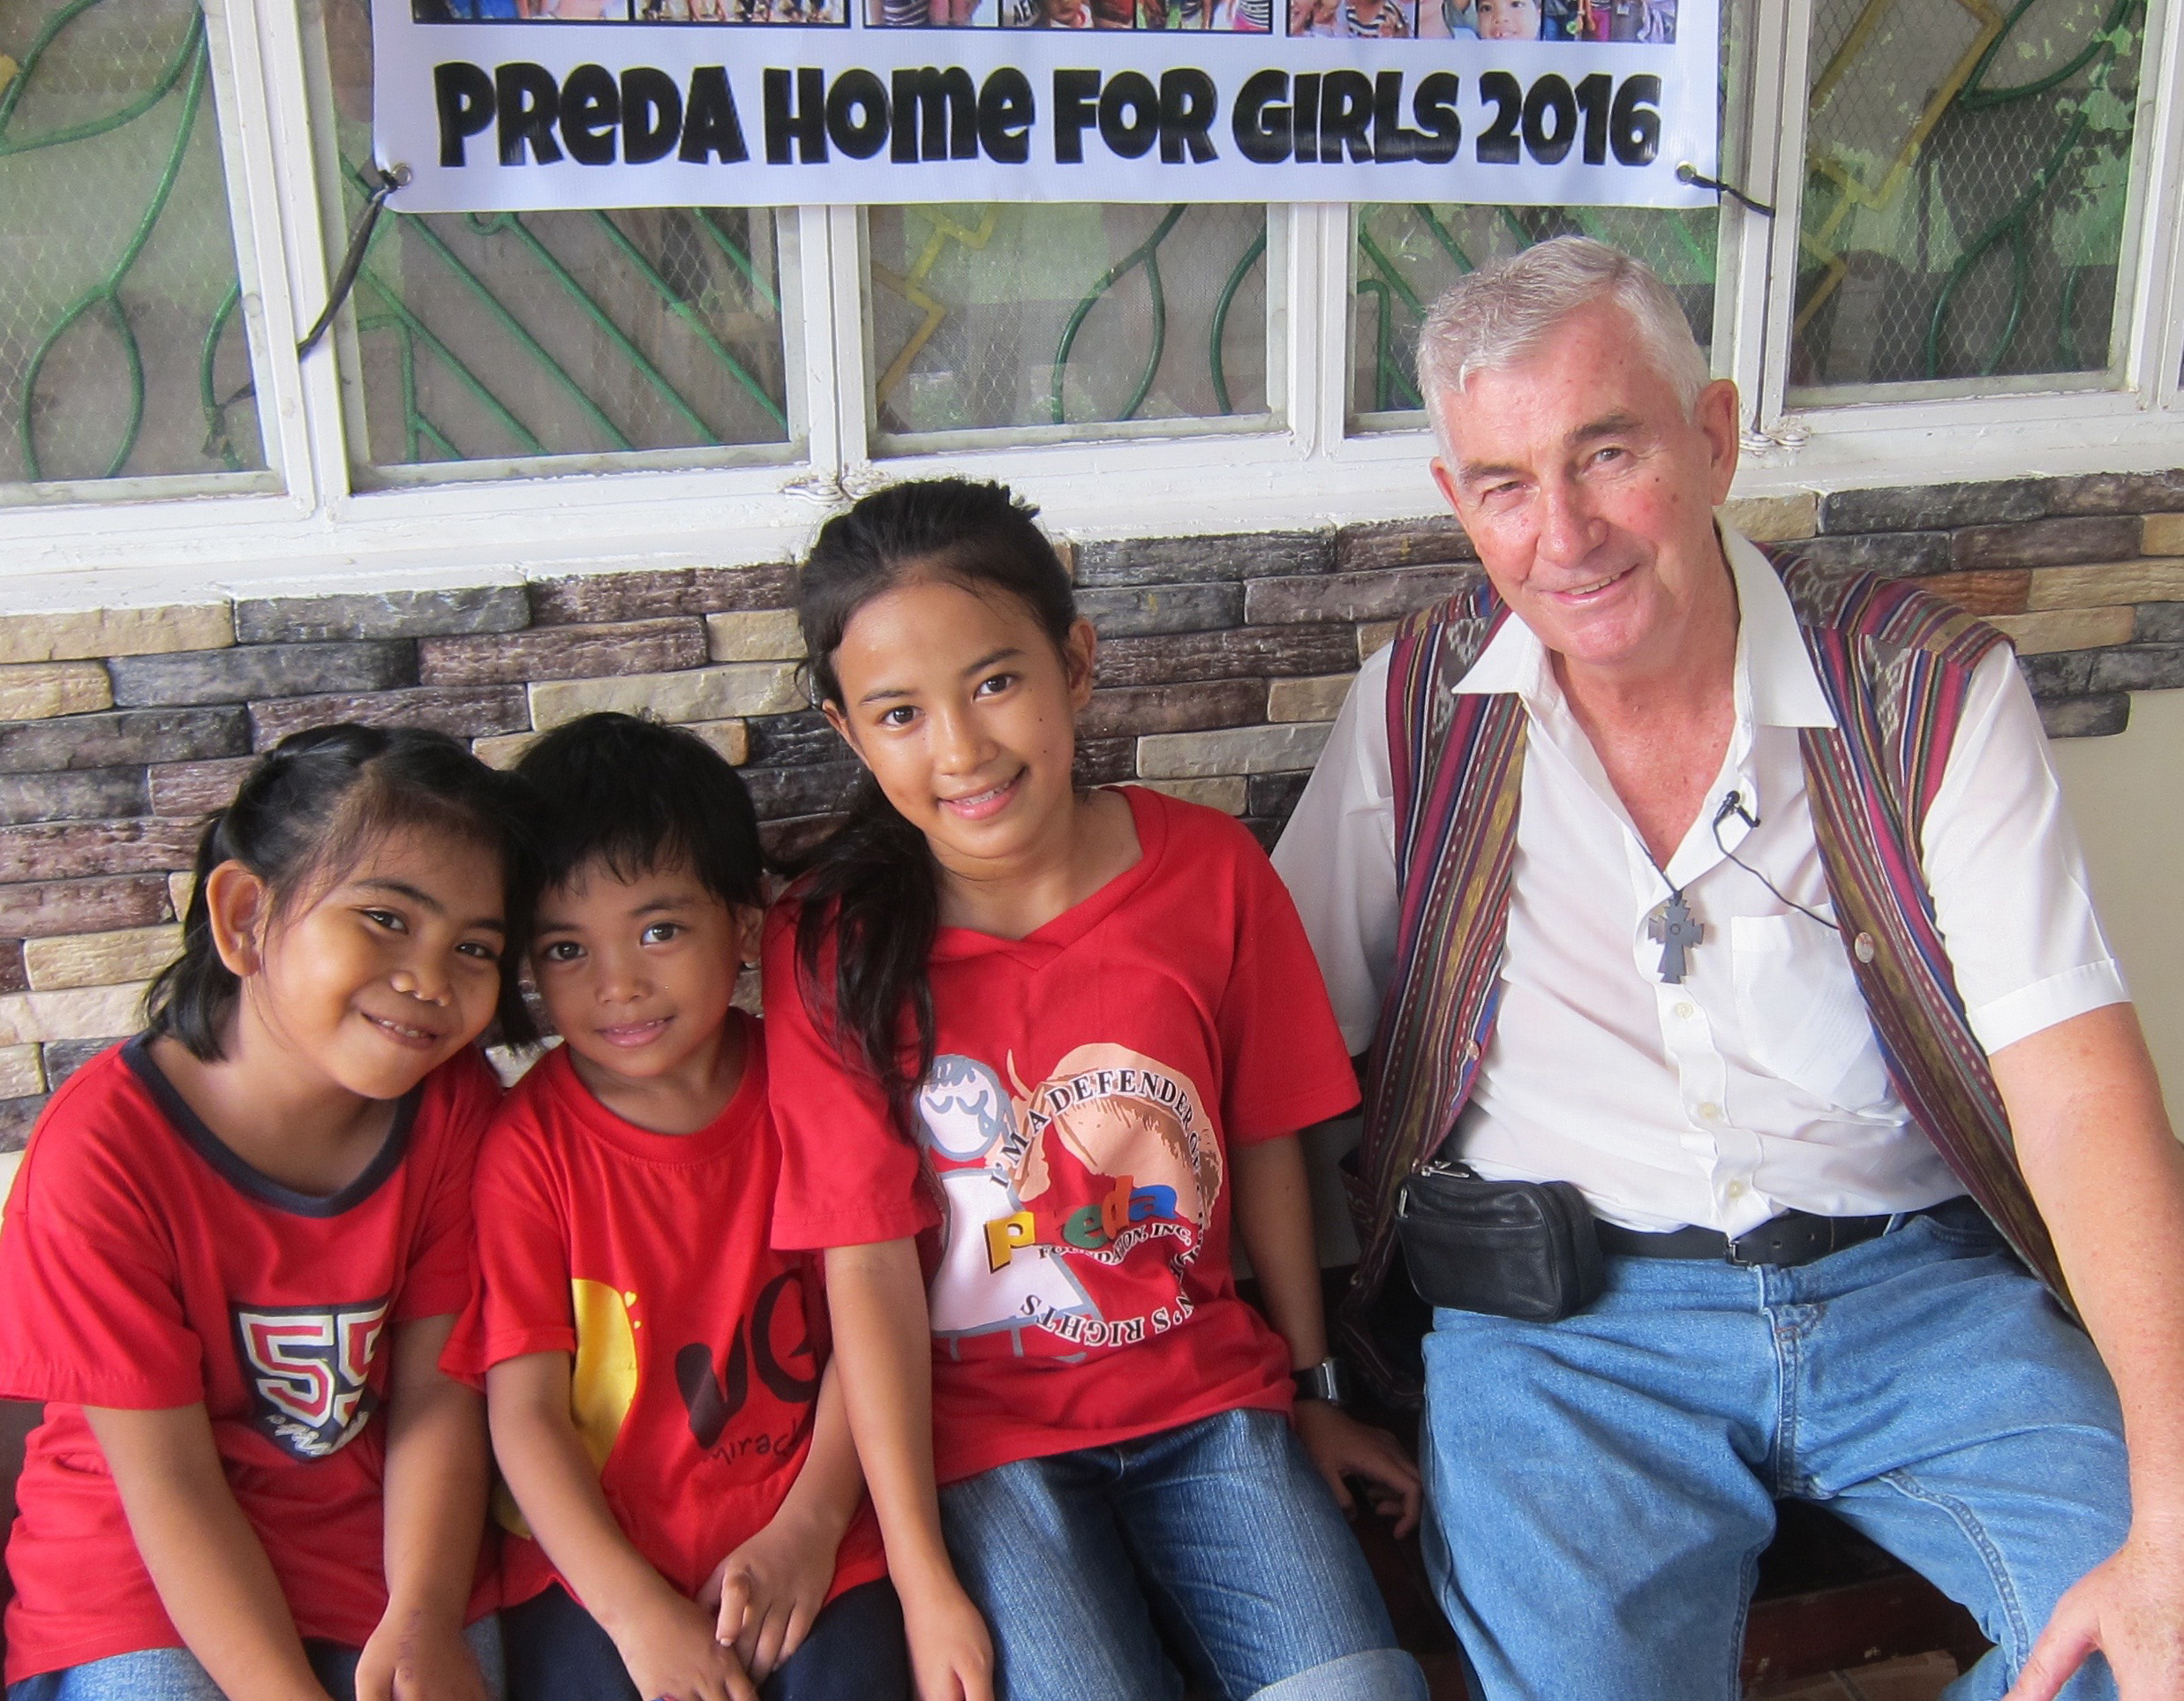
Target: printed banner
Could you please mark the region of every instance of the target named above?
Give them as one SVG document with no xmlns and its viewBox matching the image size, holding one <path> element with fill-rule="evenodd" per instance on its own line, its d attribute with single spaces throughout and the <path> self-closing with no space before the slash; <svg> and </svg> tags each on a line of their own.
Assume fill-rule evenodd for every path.
<svg viewBox="0 0 2184 1701">
<path fill-rule="evenodd" d="M 1324 201 L 1650 206 L 1706 205 L 1713 192 L 1678 181 L 1678 167 L 1716 173 L 1718 0 L 374 0 L 376 157 L 411 175 L 389 204 L 405 213 L 701 204 L 742 206 L 1022 201 Z"/>
</svg>

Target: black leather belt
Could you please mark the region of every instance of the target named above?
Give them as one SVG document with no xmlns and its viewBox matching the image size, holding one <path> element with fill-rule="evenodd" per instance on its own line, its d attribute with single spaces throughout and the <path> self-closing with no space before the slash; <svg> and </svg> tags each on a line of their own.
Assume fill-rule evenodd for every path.
<svg viewBox="0 0 2184 1701">
<path fill-rule="evenodd" d="M 1695 1226 L 1666 1232 L 1646 1232 L 1600 1222 L 1596 1225 L 1602 1250 L 1612 1254 L 1658 1259 L 1709 1260 L 1743 1266 L 1800 1266 L 1881 1236 L 1893 1222 L 1928 1214 L 1924 1211 L 1836 1218 L 1793 1210 L 1776 1216 L 1733 1240 L 1718 1231 Z M 1964 1201 L 1954 1200 L 1927 1208 L 1939 1211 Z"/>
</svg>

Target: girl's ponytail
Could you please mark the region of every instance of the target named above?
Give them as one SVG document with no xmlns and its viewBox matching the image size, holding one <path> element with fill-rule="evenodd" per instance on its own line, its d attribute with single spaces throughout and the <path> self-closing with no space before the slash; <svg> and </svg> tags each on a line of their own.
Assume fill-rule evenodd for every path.
<svg viewBox="0 0 2184 1701">
<path fill-rule="evenodd" d="M 907 1136 L 909 1100 L 932 1064 L 936 1025 L 926 967 L 940 926 L 938 870 L 923 833 L 899 813 L 868 774 L 852 794 L 847 819 L 807 857 L 796 885 L 798 992 L 847 1061 L 879 1080 Z M 823 527 L 799 576 L 796 608 L 814 700 L 841 706 L 841 689 L 832 660 L 852 616 L 867 603 L 903 583 L 935 579 L 1008 592 L 1028 607 L 1059 651 L 1078 618 L 1069 576 L 1053 546 L 1035 523 L 1036 510 L 998 484 L 938 478 L 897 484 L 867 497 Z M 831 981 L 823 970 L 829 945 L 835 954 Z"/>
<path fill-rule="evenodd" d="M 481 763 L 458 741 L 436 732 L 338 724 L 290 734 L 247 771 L 232 802 L 207 821 L 193 860 L 193 889 L 183 919 L 181 954 L 155 977 L 146 995 L 149 1027 L 207 1062 L 220 1058 L 241 988 L 239 980 L 220 958 L 210 922 L 207 882 L 224 862 L 236 862 L 266 882 L 276 913 L 308 888 L 340 878 L 374 838 L 408 826 L 447 832 L 492 849 L 501 859 L 510 900 L 511 933 L 502 957 L 497 1035 L 504 1042 L 523 1043 L 536 1032 L 517 984 L 523 940 L 516 933 L 530 868 L 521 787 Z"/>
<path fill-rule="evenodd" d="M 847 820 L 815 851 L 798 890 L 797 949 L 800 991 L 814 1012 L 831 1010 L 836 1042 L 844 1054 L 882 1082 L 906 1127 L 909 1097 L 931 1065 L 937 1035 L 926 965 L 938 934 L 939 904 L 937 872 L 923 832 L 895 810 L 870 775 L 862 775 L 852 794 Z M 824 987 L 820 969 L 830 937 L 836 952 L 833 986 Z M 903 1030 L 906 1014 L 912 1031 L 908 1046 Z"/>
</svg>

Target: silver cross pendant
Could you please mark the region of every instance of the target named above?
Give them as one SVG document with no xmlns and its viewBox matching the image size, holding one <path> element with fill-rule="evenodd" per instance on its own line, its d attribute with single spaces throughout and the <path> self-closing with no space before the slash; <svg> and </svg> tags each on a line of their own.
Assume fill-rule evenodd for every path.
<svg viewBox="0 0 2184 1701">
<path fill-rule="evenodd" d="M 1663 947 L 1658 973 L 1664 984 L 1681 984 L 1685 980 L 1686 953 L 1704 941 L 1705 926 L 1695 918 L 1680 891 L 1671 894 L 1667 902 L 1653 912 L 1648 921 L 1647 937 Z"/>
</svg>

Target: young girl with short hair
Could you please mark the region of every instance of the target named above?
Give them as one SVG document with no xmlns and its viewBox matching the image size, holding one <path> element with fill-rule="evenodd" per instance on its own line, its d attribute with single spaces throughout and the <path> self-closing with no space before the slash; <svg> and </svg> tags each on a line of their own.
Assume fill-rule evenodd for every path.
<svg viewBox="0 0 2184 1701">
<path fill-rule="evenodd" d="M 180 957 L 153 984 L 148 1031 L 85 1065 L 55 1095 L 31 1137 L 0 1231 L 0 1393 L 47 1404 L 21 1474 L 8 1562 L 17 1592 L 5 1617 L 10 1701 L 197 1700 L 418 1697 L 478 1701 L 497 1689 L 491 1586 L 477 1587 L 488 1461 L 480 1400 L 436 1368 L 441 1345 L 470 1293 L 471 1163 L 500 1088 L 473 1044 L 495 1020 L 514 1038 L 529 1032 L 514 978 L 508 890 L 516 860 L 508 784 L 439 734 L 337 726 L 291 735 L 260 761 L 201 836 Z"/>
<path fill-rule="evenodd" d="M 771 1091 L 785 1147 L 775 1244 L 824 1248 L 840 1374 L 907 1623 L 915 1679 L 924 1701 L 1147 1701 L 1182 1691 L 1162 1637 L 1211 1695 L 1286 1701 L 1424 1696 L 1336 1503 L 1349 1474 L 1413 1517 L 1419 1479 L 1389 1439 L 1315 1398 L 1292 1403 L 1292 1372 L 1318 1377 L 1327 1356 L 1298 1128 L 1347 1110 L 1358 1092 L 1299 922 L 1261 849 L 1234 820 L 1145 789 L 1076 789 L 1073 718 L 1090 696 L 1096 639 L 1031 510 L 998 486 L 938 479 L 883 490 L 826 525 L 801 575 L 798 614 L 824 711 L 868 770 L 850 816 L 772 918 L 765 952 Z M 1239 1298 L 1230 1266 L 1231 1212 L 1260 1284 L 1264 1317 Z"/>
</svg>

